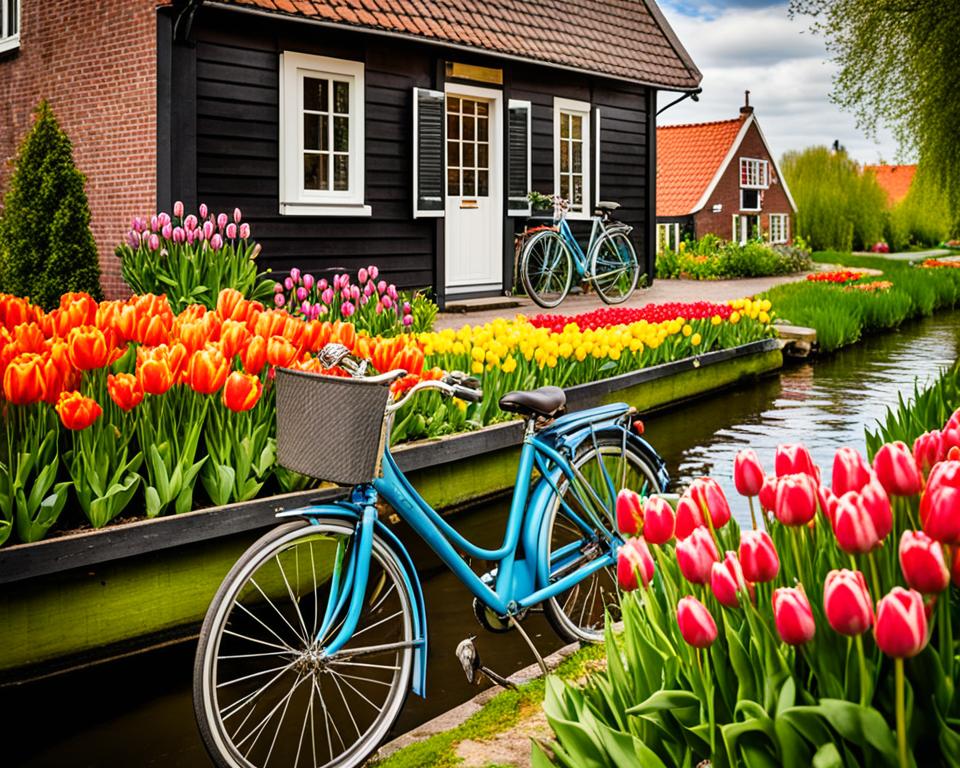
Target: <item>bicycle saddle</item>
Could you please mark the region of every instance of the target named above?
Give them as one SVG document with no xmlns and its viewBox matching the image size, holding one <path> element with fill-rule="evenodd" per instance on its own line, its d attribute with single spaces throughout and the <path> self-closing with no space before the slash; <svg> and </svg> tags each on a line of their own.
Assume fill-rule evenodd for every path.
<svg viewBox="0 0 960 768">
<path fill-rule="evenodd" d="M 565 393 L 561 388 L 553 386 L 545 386 L 534 390 L 509 392 L 499 399 L 499 406 L 502 410 L 516 413 L 526 416 L 539 416 L 545 418 L 552 418 L 560 414 L 564 411 L 566 403 Z"/>
<path fill-rule="evenodd" d="M 596 206 L 596 209 L 602 213 L 608 214 L 614 212 L 620 207 L 620 203 L 609 201 L 599 201 Z"/>
</svg>

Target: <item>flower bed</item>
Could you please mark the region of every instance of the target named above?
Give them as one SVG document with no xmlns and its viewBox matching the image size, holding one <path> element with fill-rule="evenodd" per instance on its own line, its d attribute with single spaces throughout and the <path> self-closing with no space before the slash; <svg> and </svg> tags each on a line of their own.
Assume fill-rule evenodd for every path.
<svg viewBox="0 0 960 768">
<path fill-rule="evenodd" d="M 925 259 L 918 267 L 926 269 L 949 268 L 960 268 L 960 261 L 950 261 L 935 259 Z"/>
<path fill-rule="evenodd" d="M 621 531 L 633 535 L 621 549 L 617 575 L 624 590 L 622 638 L 607 630 L 607 670 L 596 673 L 584 688 L 552 680 L 543 706 L 557 740 L 533 761 L 570 767 L 591 764 L 696 765 L 889 765 L 954 765 L 960 742 L 956 609 L 960 579 L 960 409 L 938 430 L 919 435 L 911 448 L 903 442 L 875 442 L 872 465 L 850 447 L 836 451 L 828 488 L 825 476 L 802 446 L 779 446 L 773 475 L 767 475 L 754 452 L 747 449 L 736 458 L 735 487 L 763 517 L 763 527 L 740 532 L 719 485 L 707 478 L 694 481 L 674 508 L 658 496 L 644 501 L 627 489 L 618 497 L 617 518 Z M 911 430 L 928 420 L 945 390 L 937 388 L 938 395 L 890 417 L 885 429 Z"/>
<path fill-rule="evenodd" d="M 698 241 L 680 243 L 675 251 L 667 249 L 657 255 L 657 277 L 662 278 L 680 278 L 705 280 L 742 278 L 789 274 L 806 271 L 811 267 L 809 250 L 798 238 L 794 245 L 779 244 L 771 245 L 761 240 L 755 239 L 743 244 L 725 241 L 714 235 L 707 235 Z"/>
<path fill-rule="evenodd" d="M 819 282 L 839 284 L 845 284 L 857 281 L 864 277 L 866 273 L 860 271 L 848 270 L 836 270 L 838 271 L 818 272 L 813 274 L 807 275 L 806 280 L 812 282 Z"/>
</svg>

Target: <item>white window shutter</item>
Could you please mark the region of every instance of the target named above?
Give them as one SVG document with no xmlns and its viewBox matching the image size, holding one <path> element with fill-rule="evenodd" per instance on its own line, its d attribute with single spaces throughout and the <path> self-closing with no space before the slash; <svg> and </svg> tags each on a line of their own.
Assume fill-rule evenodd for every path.
<svg viewBox="0 0 960 768">
<path fill-rule="evenodd" d="M 420 88 L 413 88 L 413 196 L 414 218 L 429 217 L 443 217 L 445 208 L 444 189 L 445 165 L 444 138 L 444 112 L 445 98 L 443 92 Z"/>
<path fill-rule="evenodd" d="M 530 214 L 531 209 L 529 200 L 527 196 L 531 189 L 531 102 L 511 99 L 508 105 L 507 153 L 508 159 L 507 185 L 508 191 L 508 216 L 526 216 Z"/>
</svg>

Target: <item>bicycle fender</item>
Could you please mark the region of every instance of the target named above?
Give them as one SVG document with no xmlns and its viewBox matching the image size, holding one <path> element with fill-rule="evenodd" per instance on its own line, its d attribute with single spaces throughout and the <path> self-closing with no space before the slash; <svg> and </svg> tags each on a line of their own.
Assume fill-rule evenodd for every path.
<svg viewBox="0 0 960 768">
<path fill-rule="evenodd" d="M 374 530 L 388 545 L 398 557 L 401 563 L 404 581 L 414 612 L 414 664 L 412 675 L 411 690 L 421 697 L 425 697 L 428 640 L 425 603 L 422 588 L 416 568 L 408 552 L 400 540 L 379 518 L 374 524 Z M 350 502 L 341 501 L 328 504 L 314 505 L 280 513 L 275 516 L 281 518 L 301 517 L 313 523 L 321 518 L 333 518 L 359 524 L 362 517 L 362 506 Z"/>
</svg>

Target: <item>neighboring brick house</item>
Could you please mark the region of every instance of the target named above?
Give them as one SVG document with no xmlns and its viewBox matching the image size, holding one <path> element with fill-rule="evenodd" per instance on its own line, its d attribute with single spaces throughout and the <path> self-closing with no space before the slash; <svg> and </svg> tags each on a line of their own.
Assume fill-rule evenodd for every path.
<svg viewBox="0 0 960 768">
<path fill-rule="evenodd" d="M 652 0 L 538 0 L 75 0 L 59 3 L 37 0 L 0 0 L 0 6 L 15 12 L 0 28 L 0 161 L 9 160 L 30 124 L 32 107 L 45 97 L 74 143 L 76 163 L 87 176 L 92 220 L 109 294 L 122 289 L 113 250 L 132 218 L 183 200 L 191 210 L 202 200 L 215 210 L 242 209 L 263 249 L 261 259 L 275 269 L 355 269 L 372 262 L 401 287 L 435 285 L 439 298 L 495 295 L 513 288 L 513 236 L 529 215 L 526 192 L 562 193 L 573 201 L 571 217 L 579 232 L 601 198 L 620 202 L 619 217 L 631 225 L 641 266 L 652 279 L 655 254 L 655 117 L 658 90 L 689 92 L 698 88 L 701 75 Z"/>
<path fill-rule="evenodd" d="M 796 213 L 796 206 L 747 98 L 747 102 L 735 120 L 657 127 L 657 202 L 658 252 L 666 248 L 673 249 L 687 237 L 698 239 L 709 233 L 741 243 L 759 234 L 770 242 L 787 243 L 792 237 L 791 214 Z"/>
<path fill-rule="evenodd" d="M 879 185 L 887 194 L 888 202 L 891 207 L 902 201 L 908 194 L 916 174 L 917 167 L 914 163 L 910 165 L 863 165 L 863 173 L 870 172 L 874 174 Z"/>
</svg>

